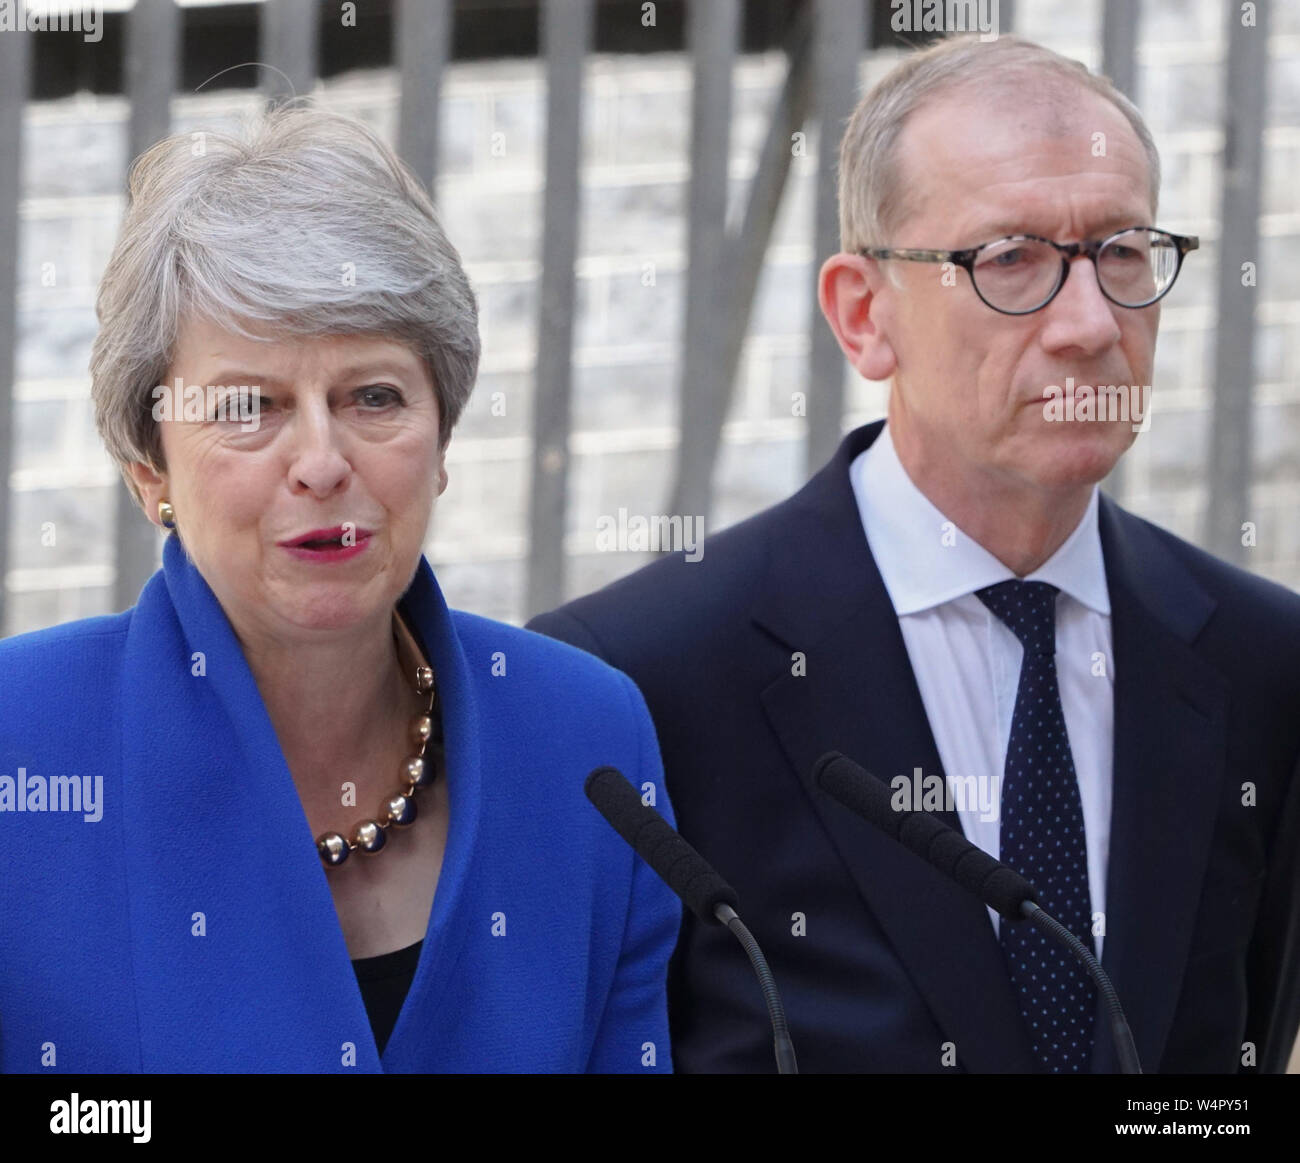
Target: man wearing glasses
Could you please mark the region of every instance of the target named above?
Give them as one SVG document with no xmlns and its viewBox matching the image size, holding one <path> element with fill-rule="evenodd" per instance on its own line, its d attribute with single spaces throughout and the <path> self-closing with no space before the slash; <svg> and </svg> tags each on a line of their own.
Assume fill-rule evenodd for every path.
<svg viewBox="0 0 1300 1163">
<path fill-rule="evenodd" d="M 1300 1023 L 1300 596 L 1225 564 L 1123 510 L 1096 487 L 1135 439 L 1144 417 L 1059 407 L 1061 393 L 1150 385 L 1160 306 L 1197 240 L 1158 227 L 1159 158 L 1139 112 L 1106 81 L 1044 48 L 1010 37 L 948 41 L 907 58 L 859 104 L 840 146 L 841 247 L 820 270 L 819 303 L 849 362 L 866 379 L 891 382 L 887 419 L 850 433 L 831 462 L 793 498 L 707 541 L 700 562 L 672 556 L 533 623 L 600 655 L 637 681 L 654 715 L 680 831 L 738 888 L 743 915 L 771 959 L 804 1071 L 1108 1073 L 1118 1065 L 1096 993 L 1070 956 L 1025 924 L 1008 924 L 911 854 L 831 801 L 808 777 L 819 755 L 839 750 L 891 785 L 896 808 L 928 807 L 1035 884 L 1039 902 L 1103 961 L 1122 999 L 1145 1071 L 1283 1071 Z M 687 918 L 669 984 L 675 1062 L 686 1071 L 763 1071 L 774 1066 L 762 1001 L 730 934 Z"/>
</svg>

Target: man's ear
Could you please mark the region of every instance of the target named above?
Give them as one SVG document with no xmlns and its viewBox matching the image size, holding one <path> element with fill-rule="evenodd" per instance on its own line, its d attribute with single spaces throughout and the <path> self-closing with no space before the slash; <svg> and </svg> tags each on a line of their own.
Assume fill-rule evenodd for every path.
<svg viewBox="0 0 1300 1163">
<path fill-rule="evenodd" d="M 149 466 L 141 462 L 134 462 L 128 466 L 128 471 L 144 501 L 145 514 L 152 523 L 162 527 L 158 515 L 158 504 L 160 500 L 168 499 L 168 481 L 165 473 L 159 474 Z"/>
<path fill-rule="evenodd" d="M 897 368 L 896 354 L 880 326 L 879 294 L 887 285 L 886 278 L 876 260 L 840 251 L 829 257 L 821 267 L 818 283 L 819 305 L 848 361 L 866 379 L 879 382 L 889 379 Z"/>
</svg>

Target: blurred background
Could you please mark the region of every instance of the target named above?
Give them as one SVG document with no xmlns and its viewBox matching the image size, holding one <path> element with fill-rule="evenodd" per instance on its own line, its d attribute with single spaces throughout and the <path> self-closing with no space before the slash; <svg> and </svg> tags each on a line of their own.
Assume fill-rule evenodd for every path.
<svg viewBox="0 0 1300 1163">
<path fill-rule="evenodd" d="M 601 550 L 597 522 L 628 515 L 698 515 L 712 532 L 791 494 L 833 451 L 842 432 L 883 415 L 886 385 L 866 382 L 847 366 L 815 304 L 816 270 L 838 246 L 834 185 L 837 139 L 859 93 L 926 36 L 896 31 L 893 5 L 846 0 L 563 0 L 275 1 L 227 4 L 142 0 L 104 5 L 96 40 L 75 31 L 0 32 L 0 597 L 6 635 L 130 606 L 159 560 L 161 537 L 131 505 L 93 427 L 87 368 L 97 283 L 116 235 L 130 158 L 165 133 L 229 130 L 290 91 L 370 122 L 427 181 L 480 298 L 484 355 L 479 383 L 450 447 L 450 487 L 436 511 L 427 551 L 450 603 L 514 623 L 641 566 L 651 554 Z M 1300 586 L 1300 273 L 1300 3 L 1260 3 L 1246 26 L 1236 0 L 1005 0 L 993 7 L 1001 32 L 1015 31 L 1105 71 L 1139 102 L 1161 150 L 1165 176 L 1158 224 L 1202 238 L 1163 307 L 1150 425 L 1105 486 L 1133 511 L 1267 577 Z"/>
<path fill-rule="evenodd" d="M 235 4 L 193 0 L 97 4 L 98 31 L 0 32 L 0 628 L 6 635 L 129 607 L 160 558 L 161 537 L 130 502 L 93 426 L 87 362 L 96 326 L 93 298 L 122 214 L 129 160 L 168 132 L 234 131 L 269 102 L 293 93 L 365 120 L 400 151 L 430 188 L 480 299 L 484 357 L 474 398 L 449 447 L 450 487 L 436 511 L 426 550 L 450 604 L 515 623 L 644 565 L 651 553 L 602 550 L 597 530 L 620 514 L 700 516 L 711 533 L 791 494 L 831 455 L 843 432 L 884 415 L 886 388 L 849 370 L 816 306 L 815 272 L 838 244 L 834 181 L 839 132 L 861 92 L 928 35 L 897 30 L 897 8 L 886 0 L 360 0 L 288 0 Z M 1107 72 L 1141 107 L 1165 165 L 1159 226 L 1202 238 L 1163 307 L 1151 424 L 1105 487 L 1130 509 L 1257 573 L 1300 588 L 1300 202 L 1300 4 L 1203 0 L 1008 0 L 978 7 L 1011 30 Z"/>
</svg>

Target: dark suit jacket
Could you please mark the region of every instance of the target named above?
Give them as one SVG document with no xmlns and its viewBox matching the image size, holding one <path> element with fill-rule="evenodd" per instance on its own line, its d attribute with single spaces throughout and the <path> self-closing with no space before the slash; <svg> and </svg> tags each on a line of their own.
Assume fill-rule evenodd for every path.
<svg viewBox="0 0 1300 1163">
<path fill-rule="evenodd" d="M 742 914 L 769 956 L 786 1005 L 801 1070 L 941 1072 L 950 1043 L 959 1069 L 975 1072 L 1032 1072 L 1034 1061 L 986 907 L 811 786 L 807 774 L 821 753 L 839 749 L 887 781 L 920 765 L 926 773 L 943 771 L 897 620 L 862 529 L 847 468 L 882 430 L 879 422 L 850 433 L 831 462 L 792 498 L 706 540 L 701 561 L 670 556 L 529 624 L 595 653 L 636 680 L 651 707 L 680 830 L 738 889 Z M 1115 685 L 1114 783 L 1103 961 L 1123 1001 L 1145 1071 L 1234 1072 L 1255 1044 L 1255 1070 L 1283 1071 L 1300 1019 L 1300 596 L 1216 559 L 1102 497 L 1099 521 L 1111 602 Z M 676 1067 L 685 1071 L 771 1071 L 775 1062 L 762 998 L 744 954 L 729 932 L 686 916 L 669 983 Z M 1094 1071 L 1114 1071 L 1117 1064 L 1106 1027 L 1098 1025 Z M 795 675 L 795 652 L 805 656 L 806 676 Z"/>
</svg>

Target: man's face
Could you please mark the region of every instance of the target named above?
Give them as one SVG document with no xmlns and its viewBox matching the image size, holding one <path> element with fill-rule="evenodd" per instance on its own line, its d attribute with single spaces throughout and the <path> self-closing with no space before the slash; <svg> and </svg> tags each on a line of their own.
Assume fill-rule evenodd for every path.
<svg viewBox="0 0 1300 1163">
<path fill-rule="evenodd" d="M 945 463 L 964 477 L 981 474 L 1001 488 L 1067 489 L 1100 480 L 1132 442 L 1138 416 L 1121 421 L 1052 421 L 1045 416 L 1044 397 L 1049 386 L 1086 385 L 1150 385 L 1160 305 L 1137 309 L 1122 308 L 1103 297 L 1090 259 L 1073 259 L 1067 280 L 1049 306 L 1023 317 L 1000 314 L 979 300 L 967 272 L 934 264 L 900 261 L 889 263 L 900 288 L 883 283 L 870 312 L 897 360 L 891 421 L 919 464 Z M 1040 102 L 1013 103 L 963 92 L 922 107 L 906 122 L 899 144 L 903 195 L 914 210 L 886 245 L 963 250 L 1012 234 L 1034 234 L 1063 243 L 1104 237 L 1127 226 L 1152 225 L 1146 154 L 1121 111 L 1098 96 L 1079 89 L 1060 110 Z"/>
</svg>

